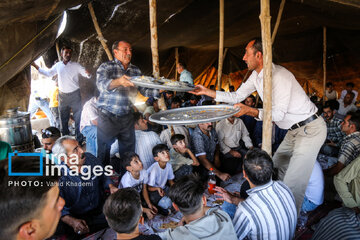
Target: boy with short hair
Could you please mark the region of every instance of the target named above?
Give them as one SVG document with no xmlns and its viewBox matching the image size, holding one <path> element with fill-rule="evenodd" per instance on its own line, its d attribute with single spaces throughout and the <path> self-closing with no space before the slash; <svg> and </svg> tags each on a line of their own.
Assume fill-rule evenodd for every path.
<svg viewBox="0 0 360 240">
<path fill-rule="evenodd" d="M 143 168 L 142 163 L 138 155 L 134 152 L 125 152 L 123 159 L 123 163 L 124 167 L 127 171 L 122 177 L 119 184 L 119 188 L 124 188 L 131 187 L 135 189 L 139 194 L 142 194 L 142 199 L 143 211 L 149 219 L 152 219 L 157 212 L 157 208 L 151 204 L 149 197 L 148 191 L 146 185 L 148 181 L 148 176 L 147 172 Z"/>
<path fill-rule="evenodd" d="M 174 208 L 181 211 L 184 216 L 179 225 L 179 226 L 174 229 L 167 229 L 165 232 L 157 234 L 163 239 L 171 240 L 184 239 L 228 240 L 236 240 L 237 238 L 232 222 L 228 214 L 218 208 L 211 208 L 206 206 L 207 201 L 204 193 L 207 186 L 201 180 L 199 176 L 191 174 L 180 179 L 169 189 L 169 195 L 173 203 Z"/>
<path fill-rule="evenodd" d="M 144 224 L 144 220 L 142 216 L 141 200 L 139 195 L 134 188 L 124 188 L 117 191 L 109 196 L 104 205 L 103 211 L 105 215 L 109 225 L 117 234 L 116 240 L 117 239 L 148 240 L 159 240 L 160 238 L 155 235 L 141 235 L 139 231 L 138 223 Z"/>
<path fill-rule="evenodd" d="M 188 175 L 193 172 L 193 167 L 191 166 L 199 166 L 199 163 L 196 157 L 186 145 L 185 140 L 185 136 L 181 134 L 176 134 L 172 136 L 170 140 L 173 148 L 170 151 L 170 163 L 172 166 L 176 180 L 179 179 L 184 176 Z M 191 158 L 186 157 L 184 156 L 187 155 Z"/>
<path fill-rule="evenodd" d="M 165 194 L 165 190 L 167 181 L 171 187 L 174 183 L 174 175 L 173 170 L 171 164 L 169 164 L 170 158 L 169 150 L 166 144 L 159 144 L 154 147 L 152 151 L 154 158 L 156 162 L 151 165 L 147 170 L 148 174 L 148 184 L 147 182 L 148 187 L 150 200 L 153 204 L 157 205 L 160 213 L 164 215 L 168 214 L 171 207 L 171 201 Z"/>
</svg>

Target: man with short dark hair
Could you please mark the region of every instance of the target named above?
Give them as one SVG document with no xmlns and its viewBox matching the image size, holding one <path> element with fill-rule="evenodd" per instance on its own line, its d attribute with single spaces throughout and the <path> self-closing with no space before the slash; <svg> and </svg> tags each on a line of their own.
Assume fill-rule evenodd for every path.
<svg viewBox="0 0 360 240">
<path fill-rule="evenodd" d="M 193 83 L 193 79 L 192 75 L 186 68 L 186 66 L 184 62 L 179 62 L 176 67 L 177 72 L 180 74 L 180 81 L 188 83 L 192 85 Z"/>
<path fill-rule="evenodd" d="M 220 187 L 215 188 L 218 193 L 224 200 L 237 206 L 233 222 L 235 230 L 239 239 L 292 239 L 294 236 L 297 218 L 297 214 L 294 197 L 291 191 L 283 182 L 277 181 L 272 181 L 273 163 L 271 158 L 265 151 L 254 148 L 247 153 L 243 165 L 243 174 L 245 178 L 250 184 L 250 188 L 247 192 L 249 196 L 245 200 L 232 194 Z"/>
<path fill-rule="evenodd" d="M 338 95 L 337 91 L 335 91 L 332 83 L 331 82 L 327 82 L 326 84 L 326 88 L 325 95 L 328 101 L 329 100 L 337 100 L 338 96 Z"/>
<path fill-rule="evenodd" d="M 357 111 L 357 108 L 353 102 L 353 101 L 355 94 L 352 92 L 347 92 L 344 97 L 345 98 L 341 99 L 338 100 L 339 104 L 338 114 L 345 116 L 348 112 Z"/>
<path fill-rule="evenodd" d="M 0 161 L 0 239 L 7 240 L 26 240 L 30 239 L 39 240 L 50 238 L 55 231 L 61 215 L 61 211 L 64 206 L 65 202 L 63 198 L 59 196 L 59 189 L 58 184 L 59 176 L 8 176 L 9 160 Z M 23 157 L 13 156 L 11 159 L 11 168 L 12 172 L 39 172 L 39 163 L 39 157 Z M 43 172 L 46 173 L 45 168 L 53 166 L 45 163 L 45 158 L 40 160 L 43 161 Z M 22 185 L 14 185 L 14 183 L 23 183 L 26 182 L 26 186 Z"/>
<path fill-rule="evenodd" d="M 131 44 L 125 41 L 116 41 L 113 45 L 114 60 L 101 64 L 97 71 L 97 79 L 96 83 L 100 94 L 97 104 L 99 111 L 99 116 L 97 130 L 98 152 L 98 158 L 102 160 L 104 165 L 110 164 L 110 146 L 117 138 L 118 142 L 120 156 L 126 152 L 135 150 L 135 140 L 134 121 L 132 113 L 132 103 L 129 97 L 130 93 L 135 92 L 136 88 L 129 78 L 142 75 L 140 69 L 131 63 L 132 53 L 132 49 Z M 149 97 L 159 97 L 159 90 L 139 87 L 138 89 L 142 95 Z"/>
<path fill-rule="evenodd" d="M 292 73 L 280 65 L 272 64 L 272 120 L 279 128 L 288 129 L 286 136 L 275 153 L 273 159 L 275 167 L 278 169 L 278 176 L 292 191 L 295 197 L 297 209 L 300 210 L 304 197 L 305 191 L 309 181 L 315 161 L 320 149 L 326 138 L 326 125 L 323 119 L 317 114 L 318 110 L 316 106 L 312 103 L 301 86 Z M 263 120 L 265 110 L 257 108 L 253 108 L 241 103 L 247 97 L 256 90 L 262 100 L 263 99 L 264 67 L 263 57 L 262 42 L 260 38 L 255 38 L 248 43 L 246 47 L 243 59 L 247 64 L 249 70 L 253 70 L 251 75 L 246 82 L 242 84 L 236 92 L 227 92 L 215 91 L 208 89 L 201 85 L 197 85 L 193 93 L 200 95 L 204 94 L 214 98 L 219 102 L 224 102 L 231 103 L 240 108 L 240 112 L 234 116 L 248 115 Z"/>
<path fill-rule="evenodd" d="M 91 76 L 84 67 L 83 67 L 78 63 L 70 61 L 72 54 L 72 50 L 69 46 L 64 46 L 61 50 L 61 55 L 63 60 L 53 65 L 51 69 L 47 70 L 40 68 L 35 63 L 31 64 L 42 74 L 46 76 L 51 77 L 57 74 L 58 76 L 59 96 L 59 110 L 61 127 L 61 131 L 63 135 L 69 135 L 69 131 L 68 124 L 70 117 L 70 109 L 73 111 L 75 123 L 75 128 L 76 138 L 79 142 L 83 142 L 83 137 L 80 131 L 80 123 L 82 107 L 81 102 L 81 96 L 79 86 L 79 75 L 82 75 L 83 77 L 90 78 Z"/>
<path fill-rule="evenodd" d="M 109 196 L 104 205 L 103 211 L 109 225 L 116 233 L 116 239 L 148 240 L 157 240 L 161 238 L 156 235 L 141 235 L 139 231 L 139 223 L 144 224 L 144 219 L 142 215 L 141 199 L 137 191 L 133 188 L 125 188 L 117 190 L 117 192 Z"/>
<path fill-rule="evenodd" d="M 162 239 L 167 240 L 189 239 L 228 240 L 233 240 L 237 239 L 230 217 L 223 211 L 218 208 L 210 208 L 206 206 L 207 201 L 204 193 L 206 188 L 204 182 L 202 182 L 198 176 L 192 174 L 185 176 L 176 182 L 169 190 L 169 196 L 173 203 L 173 207 L 181 212 L 184 216 L 180 223 L 180 225 L 174 229 L 168 229 L 164 232 L 158 234 Z"/>
<path fill-rule="evenodd" d="M 355 85 L 354 84 L 353 82 L 349 82 L 345 84 L 347 85 L 346 86 L 345 88 L 341 93 L 340 99 L 344 99 L 346 94 L 349 92 L 355 93 L 354 94 L 354 96 L 352 100 L 352 102 L 354 105 L 356 101 L 358 96 L 358 92 L 354 90 Z"/>
<path fill-rule="evenodd" d="M 61 137 L 61 134 L 59 130 L 55 127 L 49 127 L 44 130 L 42 130 L 42 137 L 41 141 L 43 145 L 43 149 L 44 149 L 46 153 L 52 153 L 52 148 L 55 143 L 57 139 Z"/>
<path fill-rule="evenodd" d="M 252 116 L 247 115 L 243 115 L 239 117 L 244 123 L 249 133 L 249 135 L 253 143 L 254 145 L 255 143 L 255 131 L 257 120 Z M 250 107 L 255 107 L 256 101 L 256 97 L 255 99 L 254 95 L 250 95 L 244 100 L 244 104 Z"/>
</svg>

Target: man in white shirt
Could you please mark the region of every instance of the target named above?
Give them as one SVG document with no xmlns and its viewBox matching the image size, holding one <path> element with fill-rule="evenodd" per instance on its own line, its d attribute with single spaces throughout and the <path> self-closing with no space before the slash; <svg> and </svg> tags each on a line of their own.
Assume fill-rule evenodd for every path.
<svg viewBox="0 0 360 240">
<path fill-rule="evenodd" d="M 347 92 L 344 97 L 345 98 L 341 99 L 338 100 L 339 104 L 339 108 L 337 112 L 339 114 L 344 117 L 346 116 L 348 112 L 350 112 L 357 111 L 357 107 L 354 105 L 353 100 L 355 98 L 355 94 L 352 92 Z"/>
<path fill-rule="evenodd" d="M 353 89 L 355 85 L 353 84 L 355 83 L 349 82 L 346 84 L 346 88 L 341 92 L 341 95 L 340 99 L 344 99 L 346 94 L 349 92 L 353 92 L 354 93 L 354 97 L 352 101 L 352 102 L 354 105 L 356 101 L 358 96 L 358 92 L 354 90 Z"/>
<path fill-rule="evenodd" d="M 86 137 L 86 152 L 88 152 L 92 154 L 97 157 L 97 129 L 98 121 L 97 100 L 98 96 L 94 96 L 84 104 L 81 116 L 80 129 L 81 133 Z"/>
<path fill-rule="evenodd" d="M 216 126 L 216 130 L 218 137 L 221 153 L 225 156 L 222 160 L 221 166 L 223 171 L 231 174 L 235 174 L 242 169 L 242 160 L 248 149 L 252 149 L 253 145 L 248 132 L 245 125 L 241 119 L 233 117 L 221 120 Z M 241 139 L 244 143 L 245 147 L 240 144 Z"/>
<path fill-rule="evenodd" d="M 79 75 L 82 75 L 83 77 L 90 78 L 90 74 L 80 64 L 75 62 L 71 62 L 72 50 L 70 47 L 64 46 L 61 50 L 61 54 L 63 61 L 56 63 L 50 70 L 43 69 L 34 63 L 32 65 L 42 74 L 46 76 L 51 77 L 57 74 L 58 76 L 59 96 L 59 112 L 60 116 L 61 130 L 63 135 L 69 135 L 68 123 L 70 116 L 70 109 L 73 111 L 75 123 L 75 130 L 76 138 L 80 144 L 83 140 L 83 136 L 80 132 L 80 123 L 82 107 L 81 102 L 81 98 L 79 86 Z"/>
<path fill-rule="evenodd" d="M 272 119 L 278 127 L 289 130 L 283 141 L 277 150 L 273 158 L 275 167 L 278 168 L 279 179 L 283 181 L 292 191 L 295 197 L 297 209 L 299 211 L 303 201 L 306 188 L 317 156 L 320 149 L 326 138 L 327 131 L 325 122 L 317 113 L 318 109 L 310 100 L 291 72 L 278 65 L 272 64 Z M 241 108 L 240 112 L 235 116 L 249 115 L 257 118 L 263 120 L 263 110 L 250 107 L 240 103 L 242 101 L 253 92 L 257 91 L 261 99 L 263 99 L 263 61 L 262 44 L 261 39 L 256 38 L 248 43 L 243 60 L 247 63 L 249 70 L 254 70 L 248 80 L 235 92 L 223 92 L 210 90 L 201 85 L 197 85 L 193 93 L 199 95 L 207 95 L 214 98 L 219 102 L 226 102 L 235 104 Z"/>
</svg>

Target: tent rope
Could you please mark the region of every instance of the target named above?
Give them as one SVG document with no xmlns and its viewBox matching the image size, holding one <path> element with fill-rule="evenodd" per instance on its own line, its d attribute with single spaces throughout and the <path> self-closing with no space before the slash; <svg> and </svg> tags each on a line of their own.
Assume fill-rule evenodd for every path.
<svg viewBox="0 0 360 240">
<path fill-rule="evenodd" d="M 36 39 L 45 31 L 55 22 L 64 14 L 62 13 L 61 13 L 52 21 L 41 31 L 36 35 L 26 44 L 16 53 L 8 60 L 3 64 L 1 65 L 0 70 L 1 70 L 7 65 L 18 55 L 26 48 Z"/>
</svg>

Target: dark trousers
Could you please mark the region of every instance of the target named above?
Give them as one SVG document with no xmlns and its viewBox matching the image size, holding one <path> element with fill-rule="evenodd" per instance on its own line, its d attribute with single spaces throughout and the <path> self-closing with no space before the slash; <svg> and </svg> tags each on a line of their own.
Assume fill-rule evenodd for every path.
<svg viewBox="0 0 360 240">
<path fill-rule="evenodd" d="M 242 157 L 238 158 L 234 157 L 229 153 L 227 153 L 221 157 L 221 165 L 220 170 L 231 175 L 234 175 L 242 171 L 243 160 L 245 155 L 246 155 L 247 150 L 239 147 L 240 148 L 236 148 L 232 149 L 240 153 Z"/>
<path fill-rule="evenodd" d="M 63 135 L 69 135 L 69 131 L 68 124 L 70 117 L 70 108 L 73 112 L 73 113 L 75 124 L 75 130 L 76 140 L 80 142 L 81 143 L 82 142 L 84 137 L 83 136 L 80 132 L 80 124 L 82 108 L 80 90 L 76 90 L 76 91 L 69 93 L 63 93 L 59 91 L 59 109 L 60 121 L 61 131 Z"/>
<path fill-rule="evenodd" d="M 110 164 L 110 152 L 111 144 L 118 138 L 119 149 L 120 159 L 124 153 L 130 151 L 135 151 L 135 138 L 134 121 L 132 113 L 122 116 L 116 116 L 110 113 L 104 113 L 103 111 L 99 111 L 99 114 L 97 130 L 98 154 L 98 157 L 102 162 L 104 166 Z M 113 170 L 118 170 L 117 168 Z"/>
</svg>

